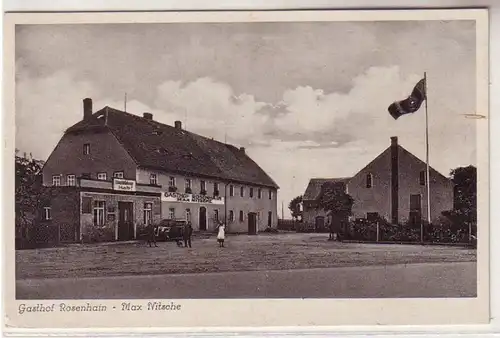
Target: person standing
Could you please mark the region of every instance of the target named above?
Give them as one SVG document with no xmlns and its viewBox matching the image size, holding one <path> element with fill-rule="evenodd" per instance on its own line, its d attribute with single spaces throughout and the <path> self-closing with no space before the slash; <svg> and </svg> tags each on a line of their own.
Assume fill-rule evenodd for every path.
<svg viewBox="0 0 500 338">
<path fill-rule="evenodd" d="M 223 223 L 221 223 L 218 228 L 218 232 L 217 239 L 218 242 L 220 247 L 224 247 L 225 233 L 225 224 Z"/>
<path fill-rule="evenodd" d="M 148 227 L 148 243 L 150 248 L 153 242 L 154 244 L 154 246 L 157 247 L 156 236 L 156 232 L 157 226 L 153 224 L 149 224 Z"/>
<path fill-rule="evenodd" d="M 191 223 L 192 222 L 186 222 L 186 223 L 184 226 L 183 237 L 184 243 L 184 247 L 187 247 L 191 248 L 191 238 L 193 230 Z"/>
</svg>

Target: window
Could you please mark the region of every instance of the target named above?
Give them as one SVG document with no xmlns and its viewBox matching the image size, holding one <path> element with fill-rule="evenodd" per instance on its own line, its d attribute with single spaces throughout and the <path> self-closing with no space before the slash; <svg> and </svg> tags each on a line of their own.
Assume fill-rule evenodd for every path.
<svg viewBox="0 0 500 338">
<path fill-rule="evenodd" d="M 143 215 L 144 225 L 150 225 L 152 222 L 152 203 L 144 203 Z"/>
<path fill-rule="evenodd" d="M 250 190 L 249 194 L 250 198 L 253 198 L 253 188 L 250 188 Z"/>
<path fill-rule="evenodd" d="M 100 180 L 106 180 L 107 178 L 107 174 L 104 172 L 99 173 L 97 175 L 97 179 Z"/>
<path fill-rule="evenodd" d="M 91 214 L 92 212 L 92 199 L 89 197 L 82 197 L 82 214 Z"/>
<path fill-rule="evenodd" d="M 157 175 L 155 173 L 151 173 L 150 176 L 150 184 L 153 185 L 157 185 Z"/>
<path fill-rule="evenodd" d="M 206 193 L 206 182 L 202 180 L 201 182 L 200 180 L 200 192 L 203 193 L 201 194 Z"/>
<path fill-rule="evenodd" d="M 420 171 L 419 179 L 420 185 L 421 185 L 425 186 L 426 184 L 426 172 L 424 171 Z"/>
<path fill-rule="evenodd" d="M 235 218 L 234 220 L 234 211 L 232 210 L 230 210 L 229 215 L 229 220 L 230 222 L 234 222 Z"/>
<path fill-rule="evenodd" d="M 214 185 L 214 196 L 218 196 L 219 194 L 219 183 L 215 182 Z"/>
<path fill-rule="evenodd" d="M 215 221 L 218 221 L 219 219 L 219 212 L 216 208 L 216 210 L 214 210 L 214 217 Z"/>
<path fill-rule="evenodd" d="M 239 218 L 240 222 L 243 222 L 244 220 L 244 212 L 241 210 L 240 209 Z"/>
<path fill-rule="evenodd" d="M 258 199 L 261 199 L 262 195 L 262 190 L 260 187 L 258 190 Z"/>
<path fill-rule="evenodd" d="M 270 189 L 269 188 L 268 195 L 270 201 L 273 197 L 273 191 Z"/>
<path fill-rule="evenodd" d="M 235 186 L 231 185 L 230 186 L 229 192 L 231 197 L 234 196 L 234 187 Z"/>
<path fill-rule="evenodd" d="M 170 187 L 174 187 L 176 186 L 175 177 L 171 176 L 169 178 L 169 185 Z"/>
<path fill-rule="evenodd" d="M 95 226 L 101 226 L 105 224 L 105 202 L 103 201 L 96 201 L 94 202 L 93 215 L 93 222 Z"/>
<path fill-rule="evenodd" d="M 366 176 L 366 188 L 372 188 L 373 184 L 373 175 L 370 173 L 369 172 Z"/>
<path fill-rule="evenodd" d="M 67 175 L 66 182 L 68 186 L 75 186 L 76 184 L 76 179 L 75 175 Z"/>
<path fill-rule="evenodd" d="M 191 222 L 191 212 L 189 208 L 187 209 L 186 210 L 186 220 L 187 222 Z"/>
<path fill-rule="evenodd" d="M 188 193 L 192 193 L 191 184 L 191 179 L 187 178 L 185 180 L 185 192 Z"/>
<path fill-rule="evenodd" d="M 116 178 L 123 179 L 124 177 L 124 172 L 122 171 L 117 171 L 116 173 L 115 171 L 113 177 Z"/>
<path fill-rule="evenodd" d="M 44 207 L 44 211 L 43 218 L 45 220 L 51 220 L 51 207 Z"/>
<path fill-rule="evenodd" d="M 373 222 L 378 220 L 379 216 L 378 212 L 367 212 L 366 217 L 367 221 Z"/>
<path fill-rule="evenodd" d="M 175 219 L 175 208 L 169 208 L 169 219 Z"/>
<path fill-rule="evenodd" d="M 91 144 L 87 143 L 83 145 L 83 154 L 85 155 L 89 155 L 90 153 L 90 145 Z"/>
<path fill-rule="evenodd" d="M 245 190 L 243 186 L 240 188 L 240 196 L 243 197 L 244 197 L 244 194 Z"/>
<path fill-rule="evenodd" d="M 60 186 L 61 184 L 61 177 L 58 175 L 54 175 L 52 178 L 52 185 L 55 186 Z"/>
</svg>

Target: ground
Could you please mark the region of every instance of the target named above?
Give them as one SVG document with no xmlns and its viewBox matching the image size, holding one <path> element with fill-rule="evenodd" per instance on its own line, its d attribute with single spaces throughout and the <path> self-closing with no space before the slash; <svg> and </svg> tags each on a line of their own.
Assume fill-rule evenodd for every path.
<svg viewBox="0 0 500 338">
<path fill-rule="evenodd" d="M 476 292 L 476 250 L 459 247 L 344 243 L 327 241 L 328 234 L 306 234 L 286 233 L 282 234 L 261 234 L 257 236 L 240 235 L 228 236 L 225 248 L 219 248 L 215 238 L 195 238 L 191 249 L 178 247 L 172 242 L 158 243 L 159 247 L 150 248 L 144 243 L 133 243 L 98 245 L 75 245 L 59 248 L 16 251 L 17 298 L 45 298 L 156 298 L 295 297 L 433 297 L 474 296 Z"/>
</svg>

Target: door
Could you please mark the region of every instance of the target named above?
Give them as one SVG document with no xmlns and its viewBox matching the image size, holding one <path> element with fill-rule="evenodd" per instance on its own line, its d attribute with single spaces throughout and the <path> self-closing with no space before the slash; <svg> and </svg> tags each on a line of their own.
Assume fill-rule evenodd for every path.
<svg viewBox="0 0 500 338">
<path fill-rule="evenodd" d="M 268 213 L 268 228 L 271 228 L 272 226 L 272 213 L 270 210 Z"/>
<path fill-rule="evenodd" d="M 257 231 L 257 220 L 256 213 L 249 213 L 248 216 L 248 234 L 251 235 L 255 235 Z"/>
<path fill-rule="evenodd" d="M 118 224 L 118 241 L 125 241 L 134 239 L 134 233 L 133 210 L 133 202 L 118 202 L 118 211 L 119 215 Z"/>
<path fill-rule="evenodd" d="M 324 222 L 325 224 L 324 217 L 322 216 L 317 216 L 315 219 L 315 230 L 318 232 L 320 232 L 324 230 Z"/>
<path fill-rule="evenodd" d="M 202 232 L 203 231 L 207 230 L 207 223 L 206 212 L 206 208 L 204 207 L 200 207 L 199 218 L 199 228 Z"/>
<path fill-rule="evenodd" d="M 421 212 L 422 214 L 421 205 L 421 195 L 419 194 L 413 194 L 411 195 L 410 196 L 410 209 L 409 216 L 410 224 L 414 226 L 420 225 L 421 223 Z"/>
</svg>

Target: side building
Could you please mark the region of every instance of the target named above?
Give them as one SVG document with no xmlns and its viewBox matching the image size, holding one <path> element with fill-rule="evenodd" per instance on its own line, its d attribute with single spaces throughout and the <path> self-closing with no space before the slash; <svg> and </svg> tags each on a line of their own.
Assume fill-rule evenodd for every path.
<svg viewBox="0 0 500 338">
<path fill-rule="evenodd" d="M 101 237 L 105 240 L 128 240 L 137 238 L 139 231 L 148 224 L 163 219 L 181 219 L 190 221 L 195 231 L 214 231 L 218 222 L 227 221 L 229 232 L 254 234 L 266 228 L 277 226 L 277 185 L 246 153 L 244 148 L 240 148 L 198 135 L 183 129 L 180 121 L 176 121 L 174 127 L 154 121 L 152 113 L 144 113 L 142 117 L 107 107 L 93 113 L 91 99 L 84 99 L 83 119 L 66 130 L 63 136 L 49 157 L 43 169 L 43 185 L 52 191 L 41 216 L 48 223 L 55 223 L 62 211 L 57 208 L 59 197 L 72 192 L 79 194 L 78 219 L 61 220 L 59 224 L 70 229 L 63 232 L 74 234 L 73 241 L 82 241 L 90 236 Z M 57 194 L 64 187 L 65 193 Z"/>
<path fill-rule="evenodd" d="M 344 189 L 354 200 L 352 217 L 368 219 L 378 217 L 383 217 L 394 224 L 408 222 L 412 224 L 420 224 L 422 220 L 426 220 L 428 207 L 430 207 L 431 221 L 435 221 L 441 216 L 443 211 L 452 210 L 454 198 L 454 186 L 452 181 L 434 169 L 430 167 L 430 206 L 427 205 L 426 168 L 426 163 L 415 156 L 398 144 L 398 137 L 391 137 L 391 145 L 352 177 L 348 178 L 311 179 L 304 195 L 304 220 L 312 227 L 321 228 L 326 221 L 326 215 L 324 211 L 316 207 L 321 188 L 325 182 L 339 183 L 343 185 Z"/>
</svg>

